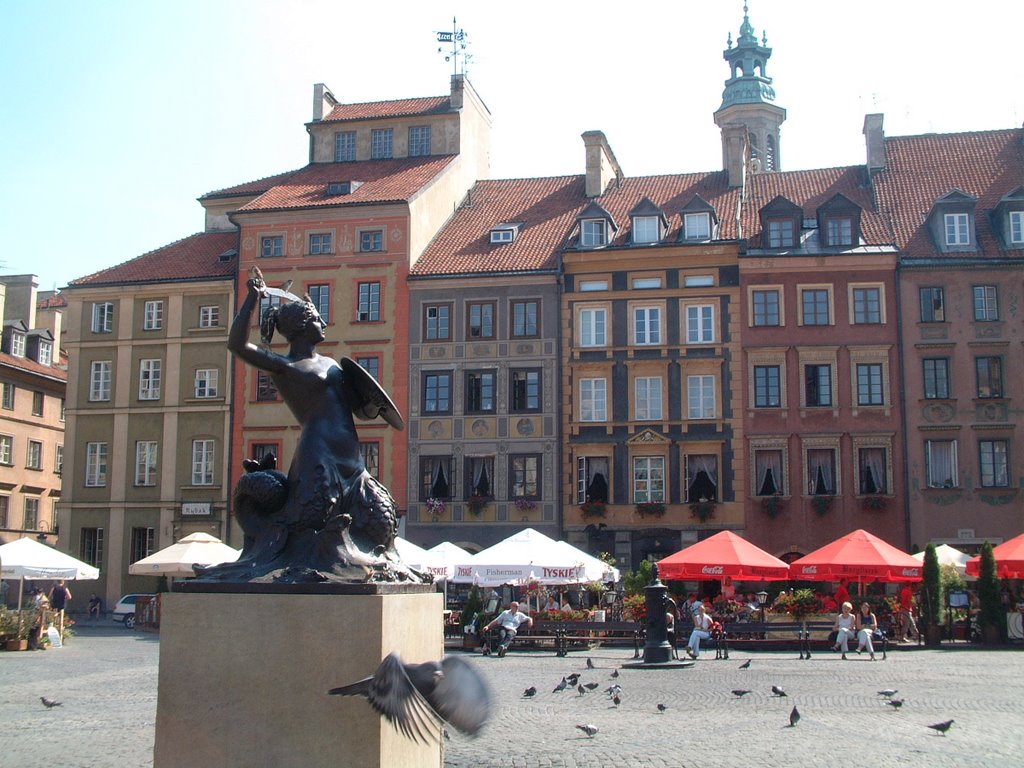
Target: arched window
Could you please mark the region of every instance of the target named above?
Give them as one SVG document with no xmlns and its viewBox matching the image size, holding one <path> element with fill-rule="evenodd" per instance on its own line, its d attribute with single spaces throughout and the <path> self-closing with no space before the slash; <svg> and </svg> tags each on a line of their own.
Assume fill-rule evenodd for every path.
<svg viewBox="0 0 1024 768">
<path fill-rule="evenodd" d="M 756 136 L 752 131 L 748 135 L 748 140 L 750 159 L 760 158 L 760 153 Z"/>
<path fill-rule="evenodd" d="M 764 161 L 764 169 L 767 171 L 772 171 L 776 170 L 776 149 L 774 136 L 768 135 L 766 143 L 766 149 Z"/>
</svg>

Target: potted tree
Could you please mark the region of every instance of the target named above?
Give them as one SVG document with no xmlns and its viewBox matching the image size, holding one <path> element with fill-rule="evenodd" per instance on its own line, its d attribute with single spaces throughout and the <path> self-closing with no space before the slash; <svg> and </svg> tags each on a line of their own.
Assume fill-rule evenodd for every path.
<svg viewBox="0 0 1024 768">
<path fill-rule="evenodd" d="M 981 548 L 980 557 L 980 575 L 978 583 L 978 594 L 980 605 L 980 613 L 979 617 L 983 643 L 996 644 L 1001 643 L 1005 634 L 1005 611 L 1000 598 L 1000 588 L 996 564 L 993 553 L 993 546 L 987 540 Z"/>
<path fill-rule="evenodd" d="M 923 570 L 923 593 L 921 597 L 920 610 L 926 645 L 931 646 L 939 646 L 941 639 L 941 594 L 940 571 L 936 549 L 934 544 L 928 544 L 925 551 Z"/>
</svg>

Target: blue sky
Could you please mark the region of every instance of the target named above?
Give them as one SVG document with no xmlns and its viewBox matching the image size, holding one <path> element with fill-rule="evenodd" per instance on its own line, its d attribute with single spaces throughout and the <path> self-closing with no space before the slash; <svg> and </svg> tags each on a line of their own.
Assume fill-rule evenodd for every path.
<svg viewBox="0 0 1024 768">
<path fill-rule="evenodd" d="M 562 3 L 396 2 L 384 17 L 380 5 L 316 0 L 179 0 L 161 4 L 118 0 L 94 2 L 0 2 L 5 43 L 0 49 L 0 205 L 9 240 L 0 267 L 7 274 L 35 272 L 46 290 L 201 230 L 204 218 L 196 198 L 205 192 L 304 165 L 314 82 L 324 81 L 344 103 L 447 93 L 451 68 L 437 52 L 434 32 L 450 28 L 453 14 L 471 38 L 469 77 L 494 115 L 493 177 L 541 176 L 583 172 L 582 131 L 603 129 L 627 175 L 713 170 L 722 163 L 718 131 L 712 120 L 728 70 L 721 56 L 729 31 L 735 36 L 742 18 L 742 2 Z M 1009 0 L 825 3 L 815 0 L 751 0 L 749 15 L 759 35 L 767 30 L 777 102 L 788 110 L 779 154 L 784 170 L 863 163 L 863 114 L 884 111 L 887 135 L 1019 127 L 1024 119 L 1018 37 L 1024 28 L 1024 3 Z"/>
</svg>

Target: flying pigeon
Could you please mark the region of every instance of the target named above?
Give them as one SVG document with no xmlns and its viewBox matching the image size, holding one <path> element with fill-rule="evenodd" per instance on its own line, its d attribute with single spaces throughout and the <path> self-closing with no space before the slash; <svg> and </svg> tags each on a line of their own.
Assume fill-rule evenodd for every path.
<svg viewBox="0 0 1024 768">
<path fill-rule="evenodd" d="M 611 674 L 610 677 L 613 678 L 618 678 L 619 676 L 619 672 L 616 668 Z"/>
<path fill-rule="evenodd" d="M 560 683 L 556 686 L 552 692 L 555 693 L 564 691 L 567 687 L 568 683 L 567 679 L 563 676 Z"/>
<path fill-rule="evenodd" d="M 445 722 L 470 735 L 476 735 L 489 719 L 491 707 L 491 693 L 481 675 L 463 658 L 446 655 L 440 662 L 432 661 L 419 664 L 404 664 L 398 654 L 392 653 L 386 656 L 373 675 L 351 684 L 329 690 L 330 695 L 365 696 L 373 708 L 387 719 L 411 740 L 424 743 L 437 738 L 440 727 Z"/>
<path fill-rule="evenodd" d="M 795 727 L 799 721 L 801 716 L 796 706 L 794 706 L 790 714 L 789 719 L 790 723 L 790 727 Z"/>
<path fill-rule="evenodd" d="M 752 660 L 753 659 L 749 659 L 740 665 L 739 669 L 746 669 L 750 668 Z"/>
<path fill-rule="evenodd" d="M 590 683 L 584 684 L 584 687 L 591 691 L 592 691 L 597 688 L 600 684 L 596 682 L 592 682 Z"/>
<path fill-rule="evenodd" d="M 903 705 L 904 701 L 903 699 L 891 699 L 887 701 L 886 700 L 885 704 L 892 707 L 894 710 L 898 710 Z"/>
<path fill-rule="evenodd" d="M 661 703 L 659 703 L 658 705 L 657 703 L 657 708 L 660 713 L 664 713 L 667 709 L 668 708 L 665 704 Z"/>
<path fill-rule="evenodd" d="M 787 695 L 785 691 L 780 687 L 772 684 L 771 690 L 774 695 L 778 697 L 786 697 Z"/>
<path fill-rule="evenodd" d="M 584 732 L 588 737 L 593 738 L 597 734 L 599 730 L 597 726 L 590 724 L 577 724 L 576 728 Z"/>
<path fill-rule="evenodd" d="M 736 697 L 741 697 L 752 692 L 750 690 L 742 689 L 735 689 L 731 691 Z"/>
<path fill-rule="evenodd" d="M 53 708 L 58 706 L 62 706 L 62 702 L 50 699 L 46 697 L 41 696 L 40 698 L 43 705 L 47 708 Z"/>
<path fill-rule="evenodd" d="M 891 688 L 878 691 L 878 695 L 890 698 L 895 695 L 899 691 L 896 689 L 892 689 Z"/>
<path fill-rule="evenodd" d="M 944 735 L 947 734 L 946 733 L 954 722 L 954 720 L 950 720 L 946 721 L 926 726 Z"/>
<path fill-rule="evenodd" d="M 593 658 L 588 657 L 586 661 L 586 665 L 588 669 L 594 669 L 595 667 L 594 663 L 592 659 Z"/>
<path fill-rule="evenodd" d="M 532 697 L 536 695 L 537 691 L 536 687 L 532 686 L 524 690 L 523 697 Z"/>
</svg>

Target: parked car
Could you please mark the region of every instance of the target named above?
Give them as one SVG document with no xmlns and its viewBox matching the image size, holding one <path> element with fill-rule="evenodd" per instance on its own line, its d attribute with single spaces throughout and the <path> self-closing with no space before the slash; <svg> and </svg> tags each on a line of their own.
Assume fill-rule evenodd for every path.
<svg viewBox="0 0 1024 768">
<path fill-rule="evenodd" d="M 151 598 L 156 596 L 152 594 L 134 593 L 122 596 L 115 605 L 111 613 L 112 620 L 123 623 L 127 629 L 133 629 L 135 625 L 136 603 L 140 598 Z"/>
</svg>

